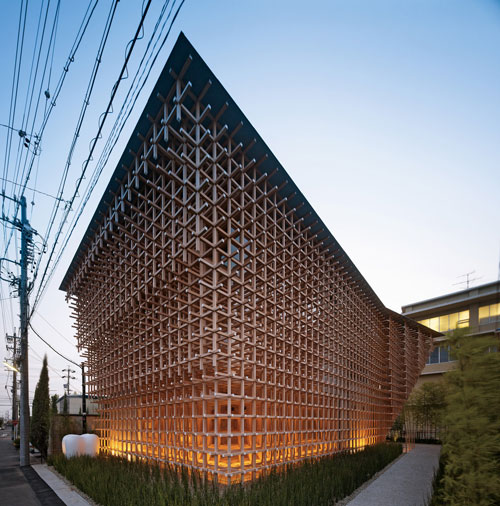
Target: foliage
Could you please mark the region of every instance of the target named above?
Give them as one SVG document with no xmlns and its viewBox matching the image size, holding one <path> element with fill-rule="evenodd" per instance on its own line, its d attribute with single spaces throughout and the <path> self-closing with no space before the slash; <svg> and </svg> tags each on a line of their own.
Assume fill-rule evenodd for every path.
<svg viewBox="0 0 500 506">
<path fill-rule="evenodd" d="M 60 453 L 62 450 L 62 438 L 68 434 L 81 434 L 81 425 L 72 417 L 68 415 L 54 414 L 51 419 L 50 435 L 51 443 L 51 449 L 53 453 Z"/>
<path fill-rule="evenodd" d="M 65 394 L 63 398 L 63 408 L 62 413 L 63 417 L 61 434 L 62 434 L 61 438 L 62 437 L 67 434 L 72 433 L 72 428 L 73 426 L 71 418 L 69 415 L 68 398 L 66 394 Z"/>
<path fill-rule="evenodd" d="M 417 389 L 413 391 L 404 409 L 404 415 L 408 418 L 410 418 L 416 429 L 416 439 L 421 442 L 438 439 L 440 439 L 443 426 L 443 415 L 446 401 L 445 388 L 444 383 L 440 382 L 426 382 Z"/>
<path fill-rule="evenodd" d="M 424 384 L 419 388 L 414 390 L 405 404 L 401 413 L 395 420 L 389 434 L 388 438 L 394 441 L 405 441 L 405 436 L 408 431 L 415 432 L 416 437 L 415 440 L 420 443 L 434 443 L 439 442 L 439 438 L 443 428 L 443 414 L 446 401 L 445 388 L 443 382 L 429 382 Z"/>
<path fill-rule="evenodd" d="M 57 402 L 59 399 L 59 395 L 57 394 L 55 394 L 51 396 L 51 416 L 56 415 L 57 413 Z"/>
<path fill-rule="evenodd" d="M 433 499 L 434 504 L 473 504 L 477 506 L 500 504 L 500 481 L 499 476 L 500 458 L 500 355 L 497 351 L 498 339 L 491 337 L 467 337 L 461 334 L 457 334 L 450 337 L 450 343 L 457 360 L 457 368 L 445 375 L 447 394 L 447 404 L 444 421 L 447 428 L 442 451 L 442 477 L 438 479 Z"/>
<path fill-rule="evenodd" d="M 0 417 L 0 428 L 2 428 L 4 424 L 4 418 L 2 417 Z"/>
<path fill-rule="evenodd" d="M 46 458 L 47 454 L 49 432 L 50 426 L 50 409 L 49 386 L 49 380 L 47 362 L 47 358 L 45 355 L 39 380 L 36 387 L 32 407 L 32 417 L 30 439 L 31 443 L 40 451 L 42 457 Z"/>
<path fill-rule="evenodd" d="M 441 453 L 438 468 L 434 476 L 432 487 L 432 497 L 427 501 L 427 506 L 440 506 L 444 504 L 443 491 L 443 483 L 445 464 L 445 459 Z"/>
<path fill-rule="evenodd" d="M 442 422 L 443 409 L 445 405 L 445 392 L 444 385 L 440 382 L 429 382 L 424 384 L 413 392 L 410 397 L 410 404 L 415 421 L 419 427 L 439 427 Z"/>
<path fill-rule="evenodd" d="M 166 505 L 178 506 L 183 505 L 209 506 L 213 505 L 236 506 L 294 506 L 298 505 L 313 506 L 329 505 L 350 494 L 364 482 L 401 454 L 401 445 L 389 443 L 372 446 L 354 454 L 344 453 L 274 470 L 269 474 L 247 485 L 234 485 L 219 488 L 216 483 L 198 473 L 172 467 L 162 468 L 140 462 L 129 462 L 124 459 L 108 456 L 66 458 L 62 455 L 53 458 L 52 462 L 57 470 L 98 503 L 110 506 L 143 505 L 151 506 Z"/>
</svg>

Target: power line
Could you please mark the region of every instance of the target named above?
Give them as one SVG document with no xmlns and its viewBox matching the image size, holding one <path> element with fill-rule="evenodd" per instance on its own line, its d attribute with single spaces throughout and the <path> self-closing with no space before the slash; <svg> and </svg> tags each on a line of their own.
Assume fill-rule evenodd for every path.
<svg viewBox="0 0 500 506">
<path fill-rule="evenodd" d="M 48 109 L 46 108 L 42 124 L 37 137 L 37 141 L 41 142 L 43 133 L 64 84 L 70 65 L 74 62 L 76 54 L 81 44 L 97 5 L 98 0 L 90 0 L 86 11 L 75 38 L 65 65 L 63 69 Z M 22 7 L 24 4 L 24 0 L 22 0 L 19 22 L 18 37 L 18 43 L 16 49 L 16 58 L 13 79 L 13 84 L 16 80 L 16 63 L 18 72 L 17 81 L 18 84 L 21 65 L 17 58 L 19 43 L 19 39 L 21 31 Z M 22 198 L 24 194 L 35 158 L 35 154 L 33 154 L 23 187 L 20 193 Z M 6 256 L 13 236 L 13 228 L 5 242 L 4 256 Z M 13 124 L 13 120 L 15 113 L 15 101 L 13 108 L 11 99 L 11 111 L 9 114 L 9 124 Z M 10 147 L 9 150 L 9 156 L 6 155 L 4 166 L 4 177 L 7 173 L 8 162 L 10 159 Z M 14 320 L 14 315 L 12 305 L 12 299 L 9 302 L 12 323 Z M 16 219 L 19 211 L 19 203 L 15 205 L 14 219 Z M 59 0 L 54 23 L 57 22 L 59 15 Z M 7 236 L 7 228 L 4 223 L 4 240 Z M 4 302 L 0 301 L 2 308 L 2 315 L 4 318 Z M 24 22 L 24 27 L 26 24 L 26 16 L 27 2 L 26 4 Z M 5 201 L 5 195 L 2 201 L 2 211 Z M 19 249 L 16 245 L 15 251 L 17 256 Z M 3 293 L 0 291 L 1 298 L 3 299 Z M 24 29 L 23 27 L 23 42 L 24 40 Z M 9 130 L 11 137 L 13 131 Z M 50 42 L 49 47 L 48 54 L 50 50 Z M 16 92 L 16 101 L 17 99 L 17 90 Z M 15 239 L 17 244 L 17 235 Z M 54 28 L 52 33 L 55 34 Z"/>
<path fill-rule="evenodd" d="M 24 43 L 24 37 L 26 25 L 27 9 L 27 0 L 26 3 L 22 0 L 20 8 L 20 12 L 18 26 L 18 32 L 16 46 L 16 52 L 15 56 L 13 77 L 11 89 L 11 97 L 9 111 L 9 124 L 13 124 L 14 120 L 17 101 L 17 95 L 21 65 L 22 55 Z M 10 158 L 11 132 L 8 132 L 6 146 L 6 150 L 4 160 L 4 177 L 6 177 L 8 168 L 8 162 Z M 22 22 L 23 14 L 23 4 L 24 6 L 24 22 Z M 22 31 L 22 37 L 21 34 L 21 25 L 23 26 Z M 21 40 L 21 46 L 20 43 L 20 38 Z"/>
<path fill-rule="evenodd" d="M 61 337 L 67 342 L 72 345 L 74 346 L 75 343 L 70 341 L 68 338 L 67 338 L 55 327 L 40 313 L 38 311 L 34 311 L 38 316 L 44 320 L 46 324 L 47 324 Z"/>
<path fill-rule="evenodd" d="M 15 113 L 17 102 L 17 96 L 21 66 L 23 48 L 24 44 L 24 37 L 26 25 L 27 7 L 27 0 L 25 5 L 23 0 L 22 0 L 20 8 L 16 46 L 16 50 L 11 90 L 11 94 L 9 110 L 9 125 L 14 124 Z M 4 162 L 4 177 L 6 177 L 8 173 L 8 167 L 10 159 L 10 154 L 12 138 L 12 130 L 9 130 L 7 134 Z M 7 229 L 6 224 L 4 221 L 3 233 L 5 241 L 7 235 Z M 5 198 L 2 198 L 2 216 L 4 214 Z M 23 14 L 23 5 L 24 7 L 24 22 L 22 22 Z M 12 236 L 12 231 L 9 237 L 9 243 Z M 21 26 L 23 26 L 22 31 L 22 37 L 21 34 Z M 7 252 L 8 247 L 6 247 L 5 252 Z"/>
<path fill-rule="evenodd" d="M 116 120 L 106 142 L 91 179 L 85 191 L 85 197 L 80 206 L 80 210 L 75 216 L 77 222 L 85 206 L 117 142 L 143 88 L 149 76 L 156 59 L 166 40 L 165 38 L 149 68 L 146 78 L 143 81 L 139 88 L 139 83 L 143 76 L 169 19 L 175 5 L 175 0 L 162 26 L 158 37 L 153 46 L 151 53 L 148 58 L 138 81 L 137 78 L 164 14 L 169 3 L 169 0 L 167 0 L 164 4 L 145 51 L 128 91 Z M 135 95 L 133 101 L 128 99 L 131 93 Z M 124 114 L 130 103 L 132 104 L 124 118 Z M 175 16 L 169 28 L 167 36 L 172 26 Z"/>
<path fill-rule="evenodd" d="M 43 363 L 43 358 L 35 351 L 31 345 L 28 346 L 29 349 L 35 356 L 39 361 Z M 47 365 L 50 370 L 59 377 L 64 379 L 64 377 L 52 366 L 47 362 Z"/>
<path fill-rule="evenodd" d="M 58 197 L 52 195 L 42 191 L 35 188 L 31 188 L 26 186 L 25 189 L 29 191 L 32 191 L 53 199 L 56 200 L 67 203 L 67 201 Z M 18 187 L 23 186 L 20 184 L 8 179 L 4 179 L 2 176 L 1 180 Z"/>
<path fill-rule="evenodd" d="M 90 162 L 98 140 L 102 137 L 102 130 L 105 122 L 112 109 L 112 104 L 127 67 L 131 55 L 137 41 L 152 0 L 148 0 L 135 34 L 129 46 L 123 65 L 118 78 L 113 87 L 106 111 L 100 117 L 97 135 L 92 139 L 90 152 L 88 158 L 84 161 L 81 175 L 77 182 L 75 190 L 66 211 L 63 216 L 42 277 L 32 308 L 32 313 L 39 301 L 46 285 L 44 283 L 45 279 L 49 280 L 52 274 L 47 277 L 49 271 L 51 259 L 54 254 L 58 241 L 70 211 L 74 202 L 78 195 L 79 190 L 85 176 L 86 171 Z M 52 273 L 57 263 L 55 263 L 50 272 Z"/>
<path fill-rule="evenodd" d="M 57 354 L 66 360 L 79 367 L 81 367 L 81 365 L 70 359 L 57 350 L 49 343 L 43 338 L 41 337 L 39 333 L 35 330 L 30 321 L 29 325 L 31 329 L 39 339 L 43 342 L 51 349 Z"/>
<path fill-rule="evenodd" d="M 31 126 L 31 130 L 34 131 L 41 99 L 45 96 L 45 103 L 47 103 L 48 97 L 47 93 L 42 95 L 42 91 L 48 66 L 48 62 L 54 37 L 55 27 L 58 19 L 60 3 L 60 0 L 58 0 L 48 44 L 42 75 L 37 94 L 36 106 L 33 115 Z M 47 6 L 38 55 L 33 81 L 31 87 L 31 94 L 27 111 L 26 124 L 27 125 L 31 114 L 33 98 L 35 93 L 38 70 L 44 42 L 45 30 L 50 7 L 50 0 L 49 0 Z M 40 154 L 40 140 L 38 135 L 35 135 L 33 152 L 31 150 L 32 158 L 24 187 L 27 184 L 35 156 Z M 19 165 L 16 172 L 21 174 L 20 181 L 22 181 L 27 166 L 29 153 L 29 140 L 28 145 L 24 144 L 28 149 L 26 153 L 22 174 Z M 33 61 L 36 51 L 36 40 L 35 42 Z M 28 85 L 27 94 L 29 93 L 30 84 Z M 24 114 L 23 116 L 23 125 L 24 123 Z M 38 37 L 38 29 L 37 31 L 37 39 Z M 30 74 L 30 82 L 31 80 L 31 72 Z"/>
<path fill-rule="evenodd" d="M 48 108 L 43 119 L 41 126 L 38 132 L 38 141 L 41 142 L 43 133 L 48 121 L 55 106 L 59 95 L 63 86 L 71 64 L 75 61 L 75 57 L 78 50 L 89 25 L 91 19 L 97 6 L 98 0 L 90 0 L 86 11 L 77 33 L 68 57 L 64 66 Z M 29 170 L 24 184 L 26 185 L 29 179 L 29 175 L 34 161 L 34 157 L 32 157 Z M 12 231 L 6 243 L 4 255 L 7 253 L 12 236 Z M 16 218 L 19 211 L 19 205 L 17 205 L 15 209 L 14 218 Z M 20 196 L 24 196 L 24 188 L 21 192 Z M 12 120 L 8 122 L 12 125 Z"/>
<path fill-rule="evenodd" d="M 87 203 L 101 173 L 104 165 L 103 164 L 95 177 L 93 174 L 93 183 L 90 184 L 78 212 L 73 220 L 61 246 L 55 261 L 44 285 L 40 284 L 35 301 L 35 305 L 39 301 L 46 287 L 56 268 L 66 247 L 86 204 Z M 172 19 L 168 30 L 150 66 L 147 74 L 141 86 L 137 92 L 132 107 L 129 111 L 125 119 L 126 122 L 136 102 L 138 97 L 144 86 L 150 74 L 152 68 L 171 31 L 172 27 L 185 0 L 182 0 L 179 5 Z M 85 170 L 91 158 L 92 152 L 86 162 Z M 120 135 L 125 123 L 122 123 L 118 136 Z M 175 5 L 175 1 L 174 1 L 167 20 Z M 112 151 L 118 139 L 117 137 L 111 149 Z M 106 159 L 106 163 L 111 151 L 109 151 Z M 144 76 L 144 70 L 142 74 Z"/>
<path fill-rule="evenodd" d="M 75 129 L 60 183 L 58 191 L 58 198 L 62 197 L 74 151 L 77 144 L 81 129 L 90 101 L 101 62 L 118 4 L 118 0 L 115 0 L 112 4 L 107 18 L 103 34 L 99 46 L 89 81 Z M 47 244 L 59 209 L 60 201 L 57 200 L 52 211 L 44 238 Z M 39 260 L 34 276 L 35 280 L 37 276 L 41 262 Z M 66 208 L 69 211 L 73 202 L 68 202 Z M 49 265 L 52 255 L 52 251 L 46 264 Z M 56 234 L 55 242 L 57 242 L 60 232 Z"/>
</svg>

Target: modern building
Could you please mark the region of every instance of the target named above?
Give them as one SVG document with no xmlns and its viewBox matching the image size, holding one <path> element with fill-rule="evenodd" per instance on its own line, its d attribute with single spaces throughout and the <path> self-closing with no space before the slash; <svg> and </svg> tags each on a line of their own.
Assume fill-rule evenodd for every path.
<svg viewBox="0 0 500 506">
<path fill-rule="evenodd" d="M 500 333 L 500 280 L 411 304 L 402 307 L 402 314 L 409 317 L 438 332 L 445 334 L 458 328 L 465 328 L 467 334 L 472 337 L 482 335 L 491 335 Z M 416 387 L 424 382 L 439 380 L 443 373 L 453 368 L 455 363 L 448 347 L 445 343 L 446 336 L 435 337 L 435 345 L 427 360 Z"/>
<path fill-rule="evenodd" d="M 78 394 L 72 394 L 68 395 L 66 394 L 59 398 L 56 404 L 58 413 L 64 413 L 64 404 L 65 398 L 67 401 L 67 414 L 72 415 L 80 415 L 83 413 L 82 404 L 82 395 Z M 96 401 L 87 395 L 86 398 L 86 413 L 89 415 L 98 415 L 98 406 Z"/>
<path fill-rule="evenodd" d="M 101 449 L 116 455 L 143 457 L 162 463 L 170 462 L 213 473 L 221 483 L 249 481 L 271 467 L 346 450 L 354 450 L 382 441 L 416 382 L 437 333 L 385 307 L 230 96 L 182 33 L 158 80 L 61 285 L 75 310 L 78 344 L 88 352 L 89 393 L 99 400 Z"/>
</svg>

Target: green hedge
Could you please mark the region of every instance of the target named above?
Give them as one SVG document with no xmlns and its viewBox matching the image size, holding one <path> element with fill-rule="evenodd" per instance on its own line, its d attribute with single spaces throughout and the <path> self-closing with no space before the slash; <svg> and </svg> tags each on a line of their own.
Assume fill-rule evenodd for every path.
<svg viewBox="0 0 500 506">
<path fill-rule="evenodd" d="M 439 471 L 435 481 L 434 492 L 431 504 L 488 506 L 500 504 L 500 353 L 498 353 L 499 341 L 497 337 L 470 337 L 456 332 L 449 340 L 453 352 L 457 358 L 456 369 L 445 374 L 446 402 L 444 414 L 445 431 Z"/>
<path fill-rule="evenodd" d="M 219 487 L 212 481 L 203 479 L 202 475 L 195 473 L 189 474 L 185 471 L 170 467 L 164 469 L 144 463 L 132 462 L 115 457 L 101 456 L 96 458 L 82 457 L 67 459 L 63 456 L 54 457 L 51 462 L 60 473 L 99 504 L 106 506 L 146 505 L 151 506 L 163 505 L 174 506 L 186 505 L 207 506 L 216 505 L 239 506 L 286 506 L 307 505 L 314 506 L 329 505 L 348 495 L 401 454 L 401 444 L 386 443 L 369 447 L 362 451 L 351 454 L 346 453 L 307 462 L 299 466 L 287 466 L 273 471 L 266 476 L 244 486 L 238 485 Z"/>
</svg>

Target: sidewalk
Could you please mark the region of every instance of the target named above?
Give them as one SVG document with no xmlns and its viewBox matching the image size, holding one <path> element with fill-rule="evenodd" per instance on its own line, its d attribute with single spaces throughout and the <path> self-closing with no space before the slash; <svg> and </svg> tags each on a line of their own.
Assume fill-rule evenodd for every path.
<svg viewBox="0 0 500 506">
<path fill-rule="evenodd" d="M 19 465 L 19 451 L 15 449 L 12 443 L 9 431 L 0 430 L 0 505 L 5 506 L 86 506 L 88 503 L 48 469 L 46 465 L 36 464 L 32 457 L 32 466 L 26 466 L 21 469 Z"/>
<path fill-rule="evenodd" d="M 0 494 L 2 506 L 41 506 L 41 502 L 38 499 L 21 469 L 19 465 L 19 453 L 12 444 L 10 431 L 2 430 L 0 433 Z"/>
<path fill-rule="evenodd" d="M 437 445 L 431 445 L 417 444 L 413 450 L 399 458 L 396 462 L 365 488 L 346 505 L 351 506 L 424 506 L 432 492 L 432 481 L 438 466 L 441 447 Z"/>
</svg>

